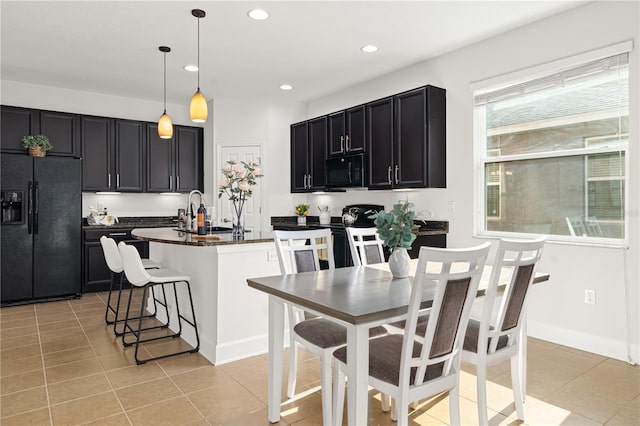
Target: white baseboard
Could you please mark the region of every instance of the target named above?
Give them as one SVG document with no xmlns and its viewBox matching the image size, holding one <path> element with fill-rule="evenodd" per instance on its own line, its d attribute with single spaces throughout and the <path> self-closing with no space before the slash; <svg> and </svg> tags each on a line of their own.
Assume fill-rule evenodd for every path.
<svg viewBox="0 0 640 426">
<path fill-rule="evenodd" d="M 527 326 L 527 332 L 528 336 L 558 344 L 566 346 L 635 364 L 639 363 L 638 355 L 640 352 L 640 345 L 632 345 L 630 355 L 625 342 L 585 333 L 553 326 L 543 323 L 532 321 L 528 321 Z"/>
<path fill-rule="evenodd" d="M 257 336 L 245 339 L 236 340 L 231 342 L 227 342 L 216 346 L 215 355 L 215 365 L 219 365 L 258 355 L 268 353 L 269 336 L 265 334 L 266 335 Z M 284 339 L 284 347 L 288 347 L 289 340 L 288 336 L 288 332 L 285 332 Z M 213 362 L 209 357 L 208 359 Z"/>
</svg>

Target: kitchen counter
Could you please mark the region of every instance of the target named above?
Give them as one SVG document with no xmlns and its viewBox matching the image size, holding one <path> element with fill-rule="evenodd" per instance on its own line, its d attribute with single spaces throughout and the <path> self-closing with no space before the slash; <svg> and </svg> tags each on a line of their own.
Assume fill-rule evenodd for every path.
<svg viewBox="0 0 640 426">
<path fill-rule="evenodd" d="M 83 218 L 83 224 L 82 229 L 85 230 L 97 229 L 99 230 L 103 229 L 146 228 L 167 227 L 176 225 L 178 220 L 174 217 L 168 216 L 170 217 L 120 217 L 117 223 L 110 225 L 89 225 L 86 218 Z"/>
<path fill-rule="evenodd" d="M 286 230 L 303 230 L 328 228 L 333 229 L 345 229 L 346 227 L 341 221 L 341 217 L 332 217 L 330 225 L 320 225 L 319 220 L 317 216 L 307 216 L 307 225 L 297 225 L 297 216 L 289 216 L 287 217 L 271 217 L 271 224 L 275 229 Z M 418 226 L 412 232 L 418 236 L 441 235 L 448 235 L 449 221 L 429 221 L 417 220 L 413 222 Z"/>
<path fill-rule="evenodd" d="M 180 245 L 197 246 L 208 246 L 231 245 L 248 244 L 268 242 L 273 242 L 273 236 L 271 231 L 258 233 L 252 232 L 246 232 L 244 240 L 236 240 L 232 239 L 231 233 L 223 233 L 206 236 L 200 236 L 195 234 L 178 231 L 177 228 L 165 227 L 161 228 L 137 228 L 132 231 L 132 235 L 136 238 L 145 241 Z"/>
</svg>

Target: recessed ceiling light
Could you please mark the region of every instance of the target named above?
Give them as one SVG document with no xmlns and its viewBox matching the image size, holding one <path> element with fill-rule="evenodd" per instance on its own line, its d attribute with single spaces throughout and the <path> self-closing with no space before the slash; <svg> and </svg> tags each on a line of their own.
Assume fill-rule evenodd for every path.
<svg viewBox="0 0 640 426">
<path fill-rule="evenodd" d="M 366 45 L 362 47 L 361 46 L 361 51 L 365 53 L 373 53 L 378 51 L 378 46 L 374 45 Z"/>
<path fill-rule="evenodd" d="M 195 72 L 196 72 L 200 69 L 195 65 L 186 65 L 183 67 L 186 71 Z"/>
<path fill-rule="evenodd" d="M 282 90 L 289 91 L 287 90 L 291 90 L 294 88 L 290 85 L 288 84 L 284 84 L 280 86 L 280 89 Z"/>
<path fill-rule="evenodd" d="M 265 20 L 269 18 L 269 13 L 261 9 L 252 9 L 247 13 L 249 17 L 250 17 L 255 20 Z"/>
</svg>

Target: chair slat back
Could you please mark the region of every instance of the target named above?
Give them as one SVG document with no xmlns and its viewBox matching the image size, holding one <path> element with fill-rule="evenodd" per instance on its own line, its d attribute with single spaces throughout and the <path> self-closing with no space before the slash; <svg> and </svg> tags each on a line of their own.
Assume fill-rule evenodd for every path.
<svg viewBox="0 0 640 426">
<path fill-rule="evenodd" d="M 347 227 L 347 233 L 352 259 L 354 266 L 384 263 L 383 242 L 379 237 L 376 227 L 366 228 L 359 228 Z"/>
<path fill-rule="evenodd" d="M 403 342 L 400 370 L 400 386 L 409 386 L 413 377 L 414 385 L 418 386 L 437 375 L 442 376 L 458 373 L 465 328 L 469 318 L 472 303 L 475 298 L 481 276 L 491 244 L 487 242 L 479 246 L 465 249 L 440 249 L 422 246 L 412 289 Z M 415 356 L 413 352 L 421 306 L 425 293 L 433 295 L 433 303 L 419 356 Z M 439 271 L 432 272 L 433 268 Z"/>
<path fill-rule="evenodd" d="M 535 271 L 541 257 L 546 237 L 541 237 L 534 240 L 501 240 L 497 249 L 489 284 L 486 294 L 480 321 L 480 326 L 477 349 L 488 348 L 489 353 L 496 352 L 500 336 L 508 336 L 507 347 L 517 343 L 517 336 L 522 325 L 523 312 L 525 307 L 530 287 L 535 277 Z M 497 288 L 501 283 L 507 285 L 500 301 L 496 315 L 493 319 L 494 304 L 497 297 Z"/>
<path fill-rule="evenodd" d="M 330 229 L 323 229 L 319 230 L 289 231 L 274 231 L 274 240 L 282 274 L 289 274 L 319 270 L 321 256 L 326 258 L 330 269 L 334 269 L 335 265 L 331 233 Z"/>
</svg>

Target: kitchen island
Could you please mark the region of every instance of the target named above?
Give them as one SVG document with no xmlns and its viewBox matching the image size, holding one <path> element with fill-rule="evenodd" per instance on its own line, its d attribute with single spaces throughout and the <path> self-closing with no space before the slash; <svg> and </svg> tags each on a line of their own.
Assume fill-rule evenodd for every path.
<svg viewBox="0 0 640 426">
<path fill-rule="evenodd" d="M 230 233 L 215 234 L 205 237 L 183 232 L 170 228 L 141 228 L 132 230 L 132 237 L 149 242 L 149 257 L 167 267 L 191 276 L 191 288 L 200 339 L 200 353 L 211 362 L 216 365 L 268 352 L 268 300 L 267 295 L 247 287 L 247 279 L 260 276 L 279 275 L 280 271 L 274 244 L 271 232 L 259 233 L 248 232 L 243 240 L 233 240 Z M 182 339 L 195 347 L 195 335 L 189 326 L 183 329 Z M 175 317 L 175 301 L 168 291 L 169 313 Z M 186 295 L 186 291 L 177 294 L 182 306 L 186 306 L 183 299 Z M 174 317 L 171 323 L 178 324 Z"/>
</svg>

